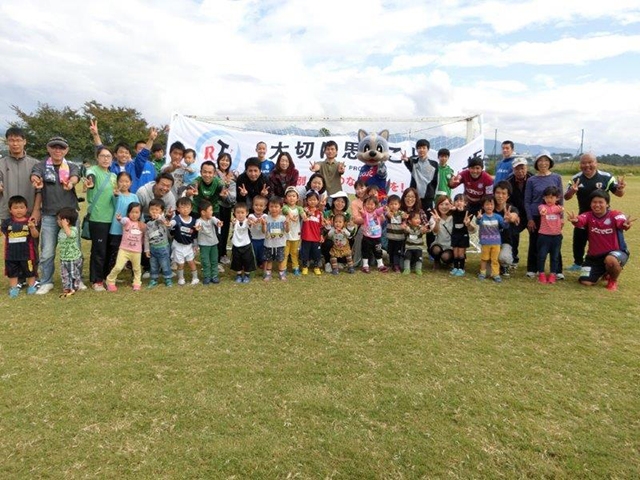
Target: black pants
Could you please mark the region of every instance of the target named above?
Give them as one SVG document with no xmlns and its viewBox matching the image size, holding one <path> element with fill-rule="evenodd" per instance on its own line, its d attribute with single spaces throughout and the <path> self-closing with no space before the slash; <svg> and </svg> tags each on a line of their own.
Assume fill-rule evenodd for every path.
<svg viewBox="0 0 640 480">
<path fill-rule="evenodd" d="M 381 259 L 383 254 L 382 251 L 381 238 L 374 238 L 363 236 L 362 243 L 362 259 L 369 259 L 372 253 L 373 257 L 377 260 Z"/>
<path fill-rule="evenodd" d="M 90 269 L 90 283 L 102 283 L 110 271 L 107 270 L 108 266 L 107 255 L 109 231 L 111 223 L 89 221 L 89 227 L 91 238 Z"/>
<path fill-rule="evenodd" d="M 588 233 L 586 229 L 580 228 L 573 228 L 573 251 L 574 263 L 578 265 L 582 265 L 584 258 L 587 242 L 588 244 Z"/>
</svg>

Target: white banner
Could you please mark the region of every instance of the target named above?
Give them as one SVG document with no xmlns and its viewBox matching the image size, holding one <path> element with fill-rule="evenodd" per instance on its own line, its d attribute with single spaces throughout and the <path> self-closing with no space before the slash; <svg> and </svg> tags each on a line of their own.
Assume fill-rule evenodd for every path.
<svg viewBox="0 0 640 480">
<path fill-rule="evenodd" d="M 232 168 L 240 173 L 244 171 L 244 163 L 247 158 L 256 156 L 256 144 L 261 141 L 267 143 L 267 157 L 275 162 L 279 154 L 286 151 L 291 155 L 299 172 L 299 185 L 306 184 L 311 174 L 309 163 L 324 160 L 324 143 L 333 139 L 338 145 L 338 160 L 346 164 L 345 172 L 342 178 L 343 190 L 350 194 L 354 193 L 354 184 L 358 177 L 362 163 L 356 158 L 358 143 L 357 138 L 347 136 L 309 137 L 293 135 L 279 135 L 254 131 L 244 131 L 192 119 L 180 114 L 174 114 L 171 121 L 168 142 L 169 147 L 174 141 L 180 141 L 188 148 L 192 148 L 196 151 L 198 168 L 203 161 L 210 160 L 215 163 L 219 154 L 223 152 L 229 153 L 233 159 Z M 387 163 L 389 185 L 388 194 L 400 195 L 410 184 L 409 170 L 401 162 L 401 153 L 404 151 L 410 156 L 415 154 L 415 143 L 407 141 L 399 143 L 388 143 L 392 155 Z M 449 164 L 456 173 L 467 166 L 467 159 L 472 156 L 483 156 L 484 137 L 482 135 L 460 148 L 452 149 Z M 429 158 L 437 161 L 437 149 L 430 149 Z"/>
</svg>

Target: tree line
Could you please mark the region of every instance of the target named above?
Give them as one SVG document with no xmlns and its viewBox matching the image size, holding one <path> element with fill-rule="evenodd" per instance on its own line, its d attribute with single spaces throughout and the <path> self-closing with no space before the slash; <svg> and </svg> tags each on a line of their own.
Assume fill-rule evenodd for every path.
<svg viewBox="0 0 640 480">
<path fill-rule="evenodd" d="M 30 114 L 14 104 L 11 108 L 19 119 L 9 125 L 22 128 L 26 133 L 28 141 L 27 149 L 29 156 L 40 159 L 47 157 L 46 143 L 52 136 L 63 136 L 70 144 L 69 160 L 81 162 L 86 159 L 93 161 L 95 157 L 95 149 L 89 130 L 90 120 L 98 118 L 101 138 L 106 146 L 111 147 L 120 142 L 125 142 L 131 147 L 139 140 L 145 140 L 148 136 L 148 131 L 151 126 L 137 109 L 127 107 L 105 106 L 94 100 L 85 102 L 78 110 L 70 107 L 57 108 L 45 103 L 39 103 L 35 111 Z M 156 141 L 164 145 L 167 141 L 167 126 L 156 126 L 161 133 Z"/>
</svg>

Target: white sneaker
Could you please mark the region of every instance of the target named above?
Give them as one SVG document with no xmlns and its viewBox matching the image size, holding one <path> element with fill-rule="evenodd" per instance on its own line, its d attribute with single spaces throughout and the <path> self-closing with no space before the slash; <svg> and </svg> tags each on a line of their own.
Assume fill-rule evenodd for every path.
<svg viewBox="0 0 640 480">
<path fill-rule="evenodd" d="M 558 280 L 565 280 L 565 277 L 563 273 L 557 273 L 556 278 Z"/>
<path fill-rule="evenodd" d="M 536 272 L 530 272 L 530 271 L 526 273 L 526 276 L 529 278 L 534 278 L 538 275 L 537 274 Z"/>
<path fill-rule="evenodd" d="M 223 255 L 225 256 L 221 257 L 220 262 L 221 263 L 224 265 L 229 265 L 231 262 L 228 256 L 227 255 Z"/>
<path fill-rule="evenodd" d="M 106 288 L 105 288 L 103 283 L 94 283 L 92 289 L 97 292 L 102 292 L 106 291 Z"/>
<path fill-rule="evenodd" d="M 184 278 L 180 278 L 177 283 L 182 286 L 182 285 L 186 285 L 184 284 L 186 283 Z"/>
<path fill-rule="evenodd" d="M 224 267 L 220 264 L 218 264 L 218 272 L 220 273 L 224 273 L 225 271 Z"/>
<path fill-rule="evenodd" d="M 325 268 L 324 268 L 326 273 L 330 273 L 332 272 L 332 268 L 330 263 L 325 263 Z"/>
<path fill-rule="evenodd" d="M 51 283 L 47 283 L 45 284 L 41 284 L 37 291 L 36 292 L 37 295 L 43 295 L 49 293 L 53 288 L 53 284 Z"/>
<path fill-rule="evenodd" d="M 191 285 L 196 285 L 200 283 L 200 280 L 197 278 L 193 278 L 191 281 Z"/>
<path fill-rule="evenodd" d="M 81 281 L 80 282 L 78 288 L 79 291 L 86 290 L 87 290 L 87 286 Z"/>
<path fill-rule="evenodd" d="M 150 277 L 150 273 L 151 272 L 147 271 L 143 273 L 141 278 L 144 279 L 149 279 Z"/>
</svg>

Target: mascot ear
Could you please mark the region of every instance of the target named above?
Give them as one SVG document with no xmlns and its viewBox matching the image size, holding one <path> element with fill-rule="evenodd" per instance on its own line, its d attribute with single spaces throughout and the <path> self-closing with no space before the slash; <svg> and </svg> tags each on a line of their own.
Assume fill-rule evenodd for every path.
<svg viewBox="0 0 640 480">
<path fill-rule="evenodd" d="M 383 137 L 384 139 L 388 141 L 389 133 L 390 132 L 386 129 L 379 132 L 379 136 Z"/>
<path fill-rule="evenodd" d="M 361 141 L 368 135 L 367 132 L 362 129 L 359 129 L 358 134 L 358 139 L 359 143 Z"/>
</svg>

